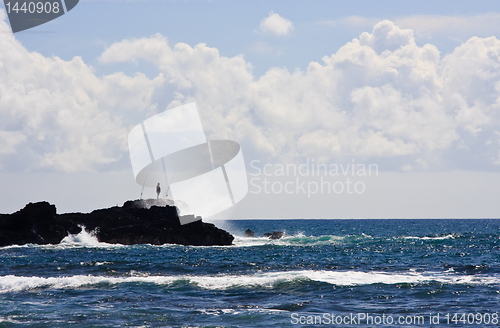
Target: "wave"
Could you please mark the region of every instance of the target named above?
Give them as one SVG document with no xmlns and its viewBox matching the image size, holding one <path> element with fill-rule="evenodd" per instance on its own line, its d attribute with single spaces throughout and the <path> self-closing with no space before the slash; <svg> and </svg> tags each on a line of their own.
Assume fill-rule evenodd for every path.
<svg viewBox="0 0 500 328">
<path fill-rule="evenodd" d="M 302 233 L 290 236 L 286 236 L 276 240 L 269 239 L 268 237 L 247 237 L 235 236 L 234 245 L 238 247 L 244 247 L 259 246 L 272 245 L 295 246 L 309 246 L 332 245 L 336 245 L 351 241 L 355 241 L 372 238 L 371 236 L 363 234 L 359 236 L 348 235 L 346 236 L 326 235 L 316 236 L 306 236 Z"/>
<path fill-rule="evenodd" d="M 388 237 L 383 237 L 377 238 L 363 233 L 359 235 L 348 235 L 342 236 L 332 235 L 310 236 L 306 236 L 302 233 L 291 236 L 286 236 L 277 240 L 272 240 L 266 237 L 249 237 L 235 236 L 234 245 L 240 247 L 245 247 L 271 245 L 298 246 L 311 246 L 332 245 L 336 245 L 350 243 L 354 243 L 378 239 L 383 241 L 392 240 L 411 240 L 434 241 L 455 239 L 460 236 L 456 234 L 448 234 L 441 236 L 426 236 L 422 237 L 414 236 Z"/>
<path fill-rule="evenodd" d="M 126 245 L 118 244 L 112 244 L 101 242 L 98 240 L 94 232 L 88 232 L 82 225 L 82 231 L 75 235 L 68 232 L 68 236 L 64 237 L 59 244 L 52 244 L 40 245 L 36 244 L 14 245 L 0 247 L 0 249 L 21 248 L 31 248 L 29 247 L 46 249 L 73 248 L 107 248 L 126 247 Z"/>
<path fill-rule="evenodd" d="M 448 235 L 440 236 L 435 236 L 431 237 L 427 236 L 421 237 L 411 236 L 407 236 L 401 238 L 405 239 L 409 239 L 424 240 L 440 240 L 455 239 L 457 235 L 453 234 L 446 234 Z"/>
<path fill-rule="evenodd" d="M 95 248 L 96 247 L 100 248 L 104 247 L 106 248 L 108 247 L 125 246 L 120 244 L 112 244 L 101 242 L 96 238 L 95 232 L 90 232 L 86 231 L 85 227 L 82 226 L 82 231 L 75 235 L 68 233 L 68 236 L 64 237 L 61 241 L 57 246 L 66 247 L 64 248 L 71 247 L 91 247 Z"/>
<path fill-rule="evenodd" d="M 337 286 L 352 286 L 378 284 L 394 285 L 399 284 L 423 284 L 435 282 L 443 284 L 460 285 L 500 285 L 500 276 L 476 275 L 463 275 L 448 271 L 444 272 L 434 272 L 420 273 L 411 271 L 403 273 L 351 271 L 300 270 L 298 271 L 285 271 L 257 273 L 248 275 L 219 275 L 211 276 L 205 275 L 155 276 L 143 273 L 132 273 L 127 276 L 120 277 L 112 276 L 77 275 L 56 277 L 20 276 L 8 275 L 0 277 L 0 293 L 4 293 L 36 290 L 41 288 L 58 289 L 72 289 L 104 285 L 114 285 L 128 283 L 142 283 L 160 285 L 171 285 L 177 283 L 185 283 L 192 284 L 200 288 L 212 290 L 222 290 L 230 288 L 250 288 L 255 287 L 272 288 L 280 284 L 290 282 L 298 282 L 307 283 L 312 281 L 326 283 Z"/>
<path fill-rule="evenodd" d="M 267 237 L 245 237 L 236 235 L 232 246 L 200 246 L 203 247 L 248 247 L 272 245 L 285 246 L 309 246 L 338 245 L 348 243 L 353 243 L 376 239 L 375 237 L 363 233 L 360 235 L 348 235 L 342 236 L 332 235 L 306 236 L 302 232 L 291 236 L 289 235 L 276 240 L 273 240 Z M 86 231 L 84 226 L 82 230 L 78 235 L 68 234 L 59 244 L 39 245 L 35 244 L 15 245 L 0 247 L 0 249 L 19 248 L 33 247 L 42 248 L 102 248 L 129 247 L 135 245 L 111 244 L 103 242 L 99 242 L 94 233 Z M 388 239 L 435 241 L 453 239 L 459 237 L 455 234 L 449 234 L 441 236 L 423 236 L 425 237 L 411 236 L 391 237 Z M 146 244 L 150 246 L 162 247 L 181 246 L 173 244 L 155 245 Z"/>
<path fill-rule="evenodd" d="M 340 236 L 332 235 L 310 236 L 306 236 L 302 233 L 291 236 L 286 236 L 277 240 L 272 240 L 266 237 L 249 237 L 235 236 L 234 245 L 238 247 L 246 247 L 272 245 L 295 246 L 310 246 L 335 245 L 360 242 L 377 239 L 377 238 L 363 233 L 359 235 L 350 235 Z M 441 236 L 426 236 L 422 237 L 414 236 L 388 237 L 389 238 L 383 237 L 379 238 L 384 241 L 393 239 L 398 240 L 404 239 L 405 240 L 411 240 L 434 241 L 454 239 L 459 236 L 455 234 L 449 234 Z"/>
</svg>

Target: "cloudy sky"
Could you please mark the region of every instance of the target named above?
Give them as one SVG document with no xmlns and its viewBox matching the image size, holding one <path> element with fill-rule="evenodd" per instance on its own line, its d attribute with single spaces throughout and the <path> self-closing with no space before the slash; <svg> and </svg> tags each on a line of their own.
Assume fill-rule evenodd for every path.
<svg viewBox="0 0 500 328">
<path fill-rule="evenodd" d="M 29 202 L 46 200 L 56 204 L 59 212 L 90 211 L 140 197 L 142 186 L 135 184 L 128 152 L 127 135 L 132 128 L 148 117 L 183 104 L 196 101 L 208 139 L 231 139 L 241 144 L 251 182 L 248 197 L 220 217 L 249 218 L 329 217 L 340 218 L 500 217 L 500 163 L 500 3 L 496 1 L 313 1 L 81 1 L 72 11 L 53 21 L 12 35 L 4 5 L 0 7 L 0 213 L 12 213 Z M 321 185 L 321 177 L 275 174 L 279 166 L 309 164 L 325 164 L 329 168 L 378 167 L 371 175 L 351 171 L 322 177 L 331 185 L 338 181 L 344 188 L 343 192 L 303 192 L 299 184 Z M 359 183 L 357 192 L 348 193 L 348 180 Z M 275 187 L 266 194 L 264 178 Z M 289 181 L 292 192 L 278 192 Z M 146 187 L 144 197 L 154 197 L 154 191 Z M 262 174 L 265 165 L 273 175 Z"/>
</svg>

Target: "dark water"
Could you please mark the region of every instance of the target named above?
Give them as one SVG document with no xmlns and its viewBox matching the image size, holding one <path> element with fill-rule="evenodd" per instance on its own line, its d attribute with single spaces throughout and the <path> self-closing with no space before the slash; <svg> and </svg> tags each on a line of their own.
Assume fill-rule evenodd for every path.
<svg viewBox="0 0 500 328">
<path fill-rule="evenodd" d="M 22 326 L 41 327 L 207 327 L 329 326 L 346 327 L 359 325 L 368 327 L 405 326 L 447 326 L 460 327 L 497 326 L 500 307 L 500 220 L 255 220 L 216 222 L 218 226 L 236 235 L 235 245 L 228 247 L 189 247 L 173 245 L 157 246 L 144 245 L 126 246 L 99 243 L 88 234 L 72 236 L 57 246 L 21 246 L 0 248 L 0 327 Z M 276 230 L 286 231 L 290 236 L 278 241 L 241 237 L 247 228 L 254 230 L 257 236 Z"/>
</svg>

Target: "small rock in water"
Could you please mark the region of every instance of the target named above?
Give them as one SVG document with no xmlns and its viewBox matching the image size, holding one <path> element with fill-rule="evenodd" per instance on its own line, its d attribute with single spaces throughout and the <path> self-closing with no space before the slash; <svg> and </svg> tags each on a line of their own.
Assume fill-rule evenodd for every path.
<svg viewBox="0 0 500 328">
<path fill-rule="evenodd" d="M 254 231 L 250 230 L 252 229 L 247 229 L 245 232 L 244 236 L 247 237 L 254 237 Z"/>
<path fill-rule="evenodd" d="M 266 237 L 270 237 L 269 238 L 274 240 L 279 239 L 288 235 L 284 232 L 279 231 L 275 231 L 272 233 L 266 233 L 262 236 Z"/>
</svg>

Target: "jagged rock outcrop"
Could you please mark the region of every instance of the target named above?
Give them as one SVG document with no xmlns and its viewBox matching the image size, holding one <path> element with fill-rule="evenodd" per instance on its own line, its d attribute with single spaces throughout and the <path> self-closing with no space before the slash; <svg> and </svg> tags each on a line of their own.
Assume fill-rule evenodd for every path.
<svg viewBox="0 0 500 328">
<path fill-rule="evenodd" d="M 128 201 L 121 207 L 113 207 L 94 211 L 90 213 L 75 213 L 57 214 L 55 206 L 46 202 L 30 203 L 20 210 L 12 214 L 0 214 L 0 246 L 19 245 L 30 243 L 37 244 L 58 244 L 68 233 L 75 234 L 80 233 L 83 225 L 87 231 L 94 231 L 99 242 L 116 243 L 128 245 L 135 244 L 175 244 L 201 246 L 224 245 L 231 245 L 234 237 L 226 231 L 220 229 L 209 223 L 205 223 L 200 220 L 184 225 L 180 225 L 177 210 L 174 206 L 155 206 L 159 204 L 153 200 L 141 200 L 139 201 Z"/>
</svg>

